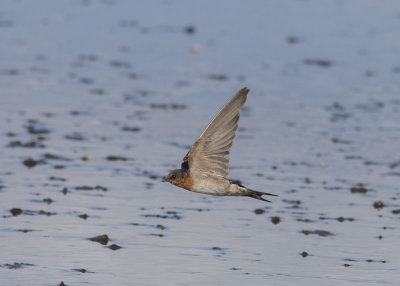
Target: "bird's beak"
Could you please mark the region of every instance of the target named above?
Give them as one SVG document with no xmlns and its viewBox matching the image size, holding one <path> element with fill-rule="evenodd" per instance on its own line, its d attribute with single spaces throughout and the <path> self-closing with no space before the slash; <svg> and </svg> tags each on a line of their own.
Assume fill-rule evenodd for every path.
<svg viewBox="0 0 400 286">
<path fill-rule="evenodd" d="M 167 180 L 165 176 L 162 178 L 162 182 L 167 182 Z"/>
</svg>

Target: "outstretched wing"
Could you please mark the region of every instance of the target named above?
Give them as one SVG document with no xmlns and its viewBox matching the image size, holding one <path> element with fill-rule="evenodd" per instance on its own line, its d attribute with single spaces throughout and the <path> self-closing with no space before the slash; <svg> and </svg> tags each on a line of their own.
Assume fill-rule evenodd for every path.
<svg viewBox="0 0 400 286">
<path fill-rule="evenodd" d="M 212 173 L 223 177 L 228 178 L 229 174 L 229 151 L 232 145 L 238 125 L 239 116 L 239 112 L 246 100 L 249 89 L 246 87 L 237 92 L 222 108 L 212 120 L 201 134 L 183 160 L 181 167 L 184 171 L 190 169 L 191 175 L 197 175 L 192 173 L 194 169 L 196 172 L 201 172 Z"/>
</svg>

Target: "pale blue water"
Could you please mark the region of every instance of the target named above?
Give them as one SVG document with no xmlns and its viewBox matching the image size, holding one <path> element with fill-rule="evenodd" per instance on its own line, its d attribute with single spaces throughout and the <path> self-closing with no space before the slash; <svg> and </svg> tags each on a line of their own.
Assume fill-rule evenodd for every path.
<svg viewBox="0 0 400 286">
<path fill-rule="evenodd" d="M 399 238 L 400 200 L 400 60 L 400 3 L 395 1 L 164 1 L 26 1 L 3 1 L 0 7 L 0 195 L 0 285 L 88 285 L 398 285 L 400 278 Z M 191 193 L 161 182 L 161 177 L 177 167 L 190 146 L 222 105 L 242 86 L 248 86 L 251 91 L 239 124 L 239 130 L 231 152 L 231 176 L 251 188 L 278 194 L 271 205 L 248 198 L 223 198 Z M 106 247 L 87 238 L 107 233 L 110 240 Z M 37 165 L 29 169 L 22 163 L 30 157 Z M 114 251 L 107 248 L 113 243 L 123 248 Z"/>
</svg>

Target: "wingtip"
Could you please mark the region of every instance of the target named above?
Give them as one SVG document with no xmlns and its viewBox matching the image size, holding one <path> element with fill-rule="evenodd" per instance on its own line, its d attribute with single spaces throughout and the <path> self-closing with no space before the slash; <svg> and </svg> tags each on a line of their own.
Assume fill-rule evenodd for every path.
<svg viewBox="0 0 400 286">
<path fill-rule="evenodd" d="M 248 94 L 250 90 L 249 89 L 248 87 L 246 87 L 242 88 L 239 92 L 244 93 L 246 96 Z"/>
</svg>

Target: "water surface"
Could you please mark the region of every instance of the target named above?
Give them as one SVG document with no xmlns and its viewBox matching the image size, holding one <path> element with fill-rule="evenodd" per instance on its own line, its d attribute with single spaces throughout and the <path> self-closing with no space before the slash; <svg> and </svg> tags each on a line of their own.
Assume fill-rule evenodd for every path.
<svg viewBox="0 0 400 286">
<path fill-rule="evenodd" d="M 0 11 L 0 94 L 1 102 L 0 237 L 2 244 L 0 263 L 0 285 L 119 285 L 398 285 L 400 278 L 399 238 L 400 196 L 400 100 L 399 93 L 400 65 L 399 58 L 400 4 L 396 1 L 313 1 L 254 1 L 245 5 L 242 1 L 27 1 L 4 1 Z M 161 182 L 161 177 L 177 167 L 190 146 L 217 111 L 236 91 L 245 86 L 251 90 L 240 120 L 238 133 L 231 151 L 231 177 L 254 189 L 278 194 L 271 204 L 247 198 L 223 198 L 191 193 Z M 102 244 L 89 239 L 104 234 L 109 238 Z"/>
</svg>

